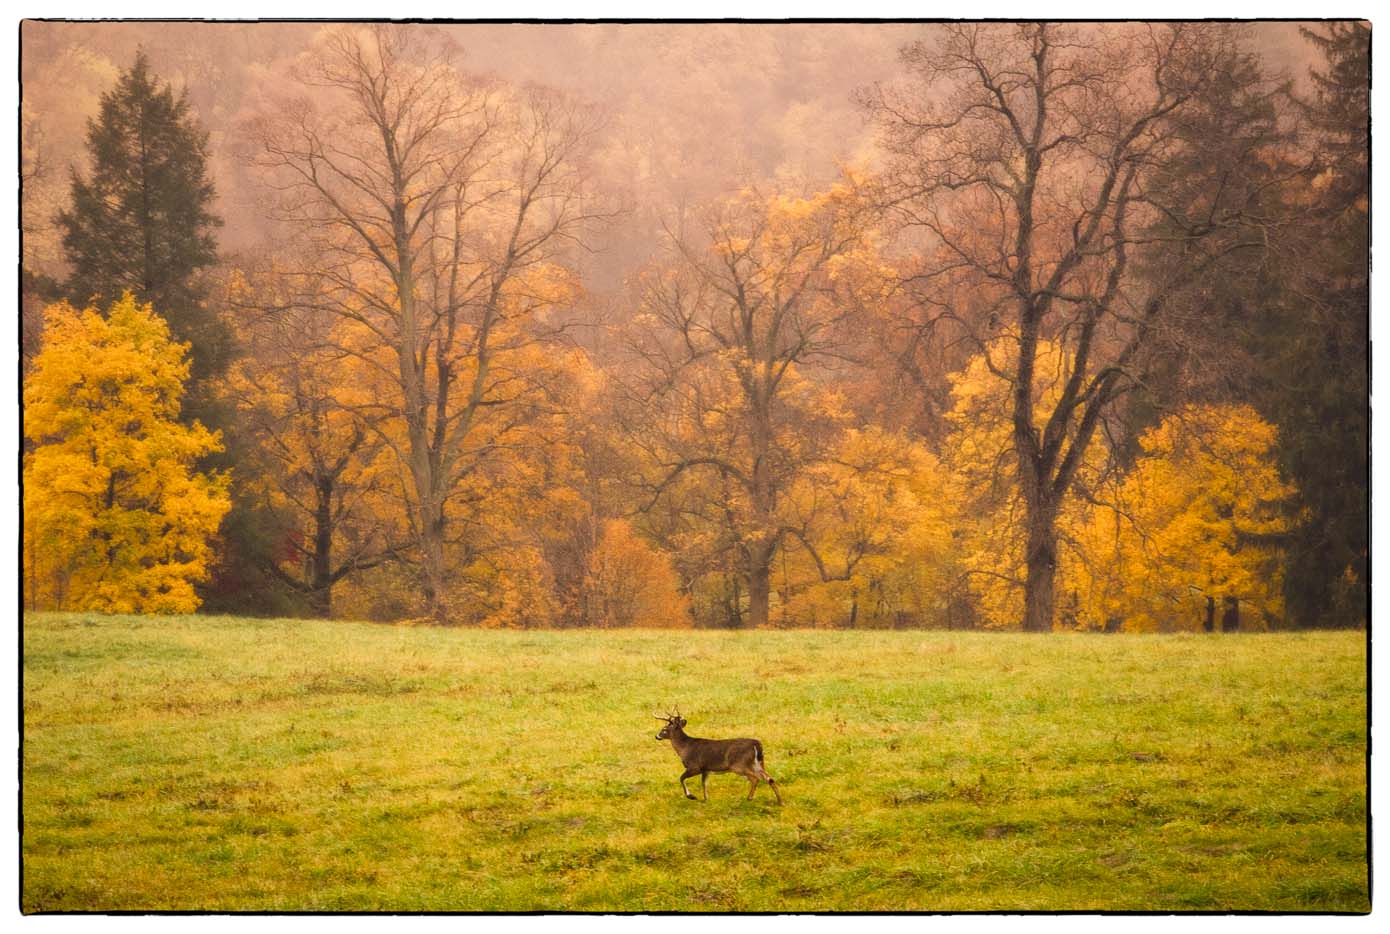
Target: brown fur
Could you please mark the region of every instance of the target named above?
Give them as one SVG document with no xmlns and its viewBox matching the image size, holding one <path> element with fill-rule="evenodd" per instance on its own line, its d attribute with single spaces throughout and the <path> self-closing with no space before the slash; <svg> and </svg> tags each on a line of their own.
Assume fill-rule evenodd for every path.
<svg viewBox="0 0 1390 934">
<path fill-rule="evenodd" d="M 748 738 L 715 740 L 692 737 L 683 732 L 687 721 L 677 715 L 657 718 L 666 721 L 666 725 L 656 737 L 657 740 L 669 740 L 686 768 L 680 779 L 682 791 L 688 799 L 696 800 L 685 786 L 686 780 L 698 774 L 701 779 L 702 796 L 707 802 L 706 777 L 711 772 L 735 772 L 751 781 L 747 798 L 751 800 L 760 780 L 768 783 L 776 796 L 778 804 L 782 805 L 782 798 L 776 782 L 764 767 L 762 745 L 759 740 Z"/>
</svg>

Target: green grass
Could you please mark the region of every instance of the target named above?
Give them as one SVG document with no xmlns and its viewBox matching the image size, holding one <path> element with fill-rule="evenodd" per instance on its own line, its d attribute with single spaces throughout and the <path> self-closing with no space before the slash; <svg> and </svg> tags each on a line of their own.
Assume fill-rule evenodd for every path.
<svg viewBox="0 0 1390 934">
<path fill-rule="evenodd" d="M 1363 633 L 1136 636 L 891 632 L 498 632 L 218 617 L 139 618 L 44 614 L 24 617 L 23 910 L 1014 910 L 1019 909 L 1368 910 L 1365 645 Z M 764 786 L 750 803 L 737 776 L 711 776 L 708 804 L 679 796 L 679 763 L 650 714 L 678 702 L 695 736 L 759 736 L 787 801 L 780 809 Z"/>
</svg>

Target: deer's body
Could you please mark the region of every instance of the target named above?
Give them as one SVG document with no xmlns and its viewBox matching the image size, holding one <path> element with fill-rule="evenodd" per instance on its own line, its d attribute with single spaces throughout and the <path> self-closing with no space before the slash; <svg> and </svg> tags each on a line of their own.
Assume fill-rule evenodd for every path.
<svg viewBox="0 0 1390 934">
<path fill-rule="evenodd" d="M 680 779 L 681 788 L 687 799 L 696 800 L 686 787 L 686 780 L 697 775 L 701 778 L 702 797 L 707 800 L 706 780 L 709 773 L 732 772 L 743 776 L 751 782 L 748 797 L 751 801 L 759 781 L 766 781 L 772 789 L 779 805 L 783 802 L 776 782 L 765 769 L 761 741 L 750 738 L 715 740 L 692 737 L 684 732 L 685 721 L 678 713 L 671 717 L 661 717 L 667 724 L 656 737 L 657 740 L 668 740 L 686 768 Z"/>
</svg>

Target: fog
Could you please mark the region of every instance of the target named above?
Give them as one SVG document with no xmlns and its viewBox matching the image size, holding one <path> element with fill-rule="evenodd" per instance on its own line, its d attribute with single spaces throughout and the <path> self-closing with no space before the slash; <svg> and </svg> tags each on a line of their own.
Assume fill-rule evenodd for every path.
<svg viewBox="0 0 1390 934">
<path fill-rule="evenodd" d="M 603 119 L 596 183 L 626 208 L 622 221 L 608 228 L 584 269 L 591 289 L 603 292 L 615 287 L 646 254 L 664 214 L 750 183 L 797 189 L 823 182 L 844 165 L 873 166 L 875 158 L 873 132 L 852 100 L 854 89 L 899 77 L 898 50 L 906 43 L 931 36 L 931 24 L 726 24 L 453 25 L 423 27 L 443 30 L 458 44 L 465 67 L 514 85 L 537 84 L 553 87 L 599 109 Z M 217 187 L 221 250 L 228 256 L 268 247 L 274 235 L 256 178 L 238 154 L 237 125 L 265 96 L 292 90 L 292 67 L 328 24 L 25 22 L 21 30 L 22 117 L 26 159 L 38 158 L 43 171 L 25 190 L 25 261 L 33 271 L 62 272 L 61 252 L 51 217 L 66 202 L 69 167 L 85 170 L 85 123 L 98 112 L 100 98 L 143 47 L 156 74 L 186 94 L 199 122 L 209 134 L 210 167 Z M 1270 70 L 1300 77 L 1311 58 L 1293 23 L 1262 23 L 1248 27 Z"/>
</svg>

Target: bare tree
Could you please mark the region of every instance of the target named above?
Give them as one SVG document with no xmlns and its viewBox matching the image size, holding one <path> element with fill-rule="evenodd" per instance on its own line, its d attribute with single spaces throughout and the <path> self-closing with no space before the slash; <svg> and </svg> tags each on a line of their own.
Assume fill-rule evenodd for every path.
<svg viewBox="0 0 1390 934">
<path fill-rule="evenodd" d="M 330 283 L 323 305 L 354 324 L 360 339 L 341 348 L 361 363 L 364 379 L 381 380 L 385 396 L 359 407 L 379 429 L 409 477 L 407 502 L 428 612 L 442 623 L 450 620 L 446 553 L 449 498 L 517 424 L 504 413 L 542 391 L 529 374 L 506 366 L 507 353 L 547 337 L 542 314 L 557 302 L 552 273 L 596 216 L 583 192 L 582 156 L 596 126 L 592 113 L 542 89 L 502 89 L 460 72 L 452 44 L 431 28 L 382 25 L 337 28 L 322 36 L 298 76 L 315 93 L 291 98 L 246 127 L 258 150 L 255 158 L 279 193 L 282 214 L 331 261 L 318 271 Z"/>
<path fill-rule="evenodd" d="M 921 313 L 938 325 L 951 327 L 984 354 L 993 341 L 1004 341 L 1008 353 L 987 355 L 994 374 L 1010 386 L 1013 449 L 1025 510 L 1024 630 L 1048 631 L 1053 627 L 1058 511 L 1108 410 L 1143 379 L 1142 356 L 1183 278 L 1142 275 L 1158 255 L 1182 257 L 1181 269 L 1195 276 L 1234 251 L 1256 246 L 1259 235 L 1218 183 L 1198 203 L 1178 203 L 1163 197 L 1176 189 L 1155 182 L 1173 166 L 1190 161 L 1192 139 L 1179 131 L 1184 117 L 1201 106 L 1213 85 L 1228 77 L 1240 54 L 1232 27 L 1215 24 L 1169 24 L 1122 27 L 1042 24 L 953 24 L 942 27 L 939 42 L 918 42 L 902 51 L 915 82 L 904 88 L 874 88 L 862 95 L 892 156 L 890 208 L 900 224 L 926 243 L 926 262 L 908 285 L 919 295 Z M 1065 353 L 1059 391 L 1043 400 L 1034 367 L 1043 341 L 1057 342 Z"/>
</svg>

